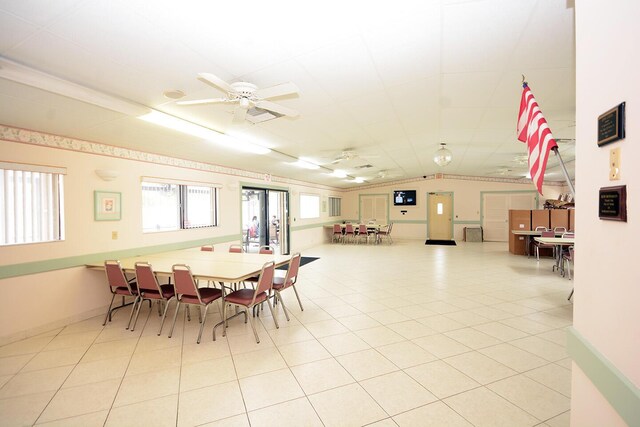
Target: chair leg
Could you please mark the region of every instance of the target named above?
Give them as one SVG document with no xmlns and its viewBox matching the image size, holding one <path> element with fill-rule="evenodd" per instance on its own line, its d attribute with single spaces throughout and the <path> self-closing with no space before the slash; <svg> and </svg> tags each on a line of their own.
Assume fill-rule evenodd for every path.
<svg viewBox="0 0 640 427">
<path fill-rule="evenodd" d="M 275 316 L 275 314 L 273 308 L 269 299 L 266 300 L 266 301 L 269 308 L 271 312 L 272 316 L 273 319 L 277 329 L 279 329 L 279 325 Z M 283 306 L 284 308 L 284 305 Z"/>
<path fill-rule="evenodd" d="M 168 338 L 171 338 L 173 333 L 176 322 L 177 317 L 179 309 L 181 303 L 177 300 L 176 308 L 175 311 L 173 319 L 172 325 Z"/>
<path fill-rule="evenodd" d="M 260 341 L 256 330 L 254 324 L 254 322 L 248 312 L 248 308 L 245 308 L 245 312 L 247 312 L 246 320 L 248 318 L 251 326 L 257 343 L 260 343 Z"/>
<path fill-rule="evenodd" d="M 572 297 L 574 292 L 574 288 L 572 288 L 572 290 L 567 299 L 567 300 L 571 300 L 571 296 Z"/>
<path fill-rule="evenodd" d="M 142 301 L 140 300 L 138 295 L 136 295 L 134 299 L 134 301 L 132 305 L 132 308 L 128 323 L 126 327 L 126 331 L 127 330 L 130 328 L 133 317 L 136 307 L 137 304 L 142 304 Z"/>
<path fill-rule="evenodd" d="M 206 319 L 207 312 L 209 305 L 207 304 L 204 309 L 204 315 L 202 318 L 201 326 L 200 329 L 197 341 L 197 344 L 199 344 L 201 340 L 201 337 L 205 323 Z"/>
<path fill-rule="evenodd" d="M 133 332 L 137 323 L 137 322 L 141 308 L 142 304 L 143 306 L 144 298 L 142 297 L 138 297 L 140 298 L 138 306 L 134 320 L 133 324 L 131 327 L 130 331 Z"/>
<path fill-rule="evenodd" d="M 111 309 L 113 302 L 116 296 L 116 294 L 114 293 L 106 314 L 105 319 L 102 325 L 103 326 L 105 326 L 107 322 L 107 319 L 110 320 L 112 319 L 110 317 Z"/>
<path fill-rule="evenodd" d="M 163 313 L 160 327 L 157 335 L 160 336 L 163 328 L 163 325 L 165 321 L 167 312 L 169 308 L 170 304 L 170 303 L 173 298 L 171 298 L 165 302 L 165 308 Z"/>
<path fill-rule="evenodd" d="M 275 298 L 274 303 L 274 304 L 279 300 L 282 306 L 287 321 L 290 321 L 290 319 L 284 302 L 279 291 L 275 291 L 276 300 Z"/>
<path fill-rule="evenodd" d="M 293 288 L 295 294 L 298 301 L 299 305 L 301 309 L 301 311 L 304 311 L 304 309 L 303 307 L 298 293 L 295 285 L 294 283 L 291 287 Z"/>
</svg>

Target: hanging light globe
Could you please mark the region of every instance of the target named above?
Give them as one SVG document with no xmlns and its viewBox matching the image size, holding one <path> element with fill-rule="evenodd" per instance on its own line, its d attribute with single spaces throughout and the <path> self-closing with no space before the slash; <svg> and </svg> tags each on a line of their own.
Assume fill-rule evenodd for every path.
<svg viewBox="0 0 640 427">
<path fill-rule="evenodd" d="M 440 148 L 436 152 L 433 159 L 436 164 L 440 166 L 445 166 L 449 164 L 452 160 L 452 155 L 451 151 L 447 149 L 445 143 L 440 143 Z"/>
</svg>

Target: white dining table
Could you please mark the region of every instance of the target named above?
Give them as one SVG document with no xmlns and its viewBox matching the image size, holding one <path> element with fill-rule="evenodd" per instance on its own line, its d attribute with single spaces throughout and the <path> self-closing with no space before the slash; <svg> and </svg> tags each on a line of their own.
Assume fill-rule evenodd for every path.
<svg viewBox="0 0 640 427">
<path fill-rule="evenodd" d="M 554 271 L 556 267 L 560 270 L 562 258 L 562 247 L 567 246 L 571 246 L 575 244 L 575 238 L 563 237 L 534 237 L 534 240 L 540 243 L 556 246 L 556 263 L 553 269 Z"/>
</svg>

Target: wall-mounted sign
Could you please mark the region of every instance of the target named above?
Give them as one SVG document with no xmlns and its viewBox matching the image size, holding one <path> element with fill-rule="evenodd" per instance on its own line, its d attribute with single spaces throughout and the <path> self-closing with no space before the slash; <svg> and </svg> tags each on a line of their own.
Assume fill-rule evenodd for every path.
<svg viewBox="0 0 640 427">
<path fill-rule="evenodd" d="M 626 185 L 621 186 L 605 187 L 599 189 L 599 218 L 602 220 L 627 221 L 626 202 Z"/>
<path fill-rule="evenodd" d="M 598 146 L 602 146 L 615 141 L 625 138 L 625 101 L 617 106 L 599 116 L 598 119 Z"/>
</svg>

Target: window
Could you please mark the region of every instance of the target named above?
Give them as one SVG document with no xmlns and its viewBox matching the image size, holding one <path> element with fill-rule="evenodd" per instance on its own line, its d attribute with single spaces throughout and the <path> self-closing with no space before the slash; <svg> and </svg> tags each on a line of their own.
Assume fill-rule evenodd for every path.
<svg viewBox="0 0 640 427">
<path fill-rule="evenodd" d="M 334 197 L 330 197 L 328 198 L 329 204 L 329 215 L 330 217 L 341 216 L 341 198 Z"/>
<path fill-rule="evenodd" d="M 443 213 L 443 203 L 439 202 L 438 204 L 437 202 L 437 215 L 442 215 Z"/>
<path fill-rule="evenodd" d="M 304 194 L 300 194 L 300 219 L 316 218 L 320 217 L 320 195 Z"/>
<path fill-rule="evenodd" d="M 203 185 L 184 185 L 167 182 L 153 182 L 143 181 L 142 190 L 143 232 L 152 232 L 217 226 L 217 189 L 211 186 Z"/>
<path fill-rule="evenodd" d="M 0 162 L 0 245 L 6 245 L 64 240 L 63 176 L 67 171 L 63 168 L 58 168 Z"/>
</svg>

